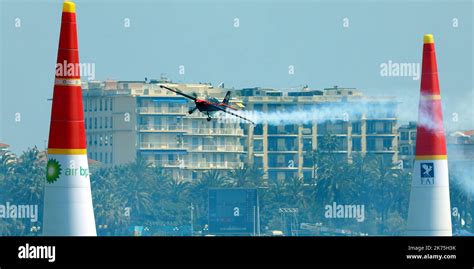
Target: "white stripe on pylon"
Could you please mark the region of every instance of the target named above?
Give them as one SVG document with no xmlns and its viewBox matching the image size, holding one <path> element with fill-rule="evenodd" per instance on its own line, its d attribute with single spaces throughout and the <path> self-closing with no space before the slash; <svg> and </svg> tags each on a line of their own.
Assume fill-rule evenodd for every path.
<svg viewBox="0 0 474 269">
<path fill-rule="evenodd" d="M 414 166 L 408 214 L 407 235 L 418 236 L 452 236 L 451 214 L 449 188 L 449 182 L 448 165 L 447 160 L 415 160 Z"/>
<path fill-rule="evenodd" d="M 81 86 L 81 80 L 77 78 L 72 78 L 74 79 L 68 78 L 56 78 L 55 81 L 55 85 L 64 86 Z"/>
<path fill-rule="evenodd" d="M 48 154 L 47 177 L 45 187 L 45 192 L 43 224 L 43 234 L 50 236 L 96 236 L 96 231 L 93 207 L 87 155 L 70 155 Z"/>
</svg>

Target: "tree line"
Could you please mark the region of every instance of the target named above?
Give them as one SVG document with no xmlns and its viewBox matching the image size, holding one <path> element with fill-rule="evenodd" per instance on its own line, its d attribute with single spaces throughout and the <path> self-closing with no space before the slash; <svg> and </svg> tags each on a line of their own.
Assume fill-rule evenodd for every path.
<svg viewBox="0 0 474 269">
<path fill-rule="evenodd" d="M 336 147 L 332 136 L 327 136 L 324 148 L 311 152 L 311 158 L 315 168 L 316 177 L 312 180 L 304 180 L 296 176 L 282 179 L 266 179 L 261 167 L 246 165 L 228 171 L 210 170 L 203 173 L 201 178 L 192 182 L 180 181 L 174 178 L 168 169 L 152 166 L 141 159 L 129 164 L 110 167 L 91 167 L 91 185 L 97 230 L 99 235 L 131 235 L 133 226 L 147 227 L 151 234 L 161 235 L 165 233 L 162 227 L 175 227 L 175 235 L 190 228 L 192 210 L 194 234 L 198 234 L 208 226 L 208 188 L 258 188 L 260 203 L 261 232 L 284 229 L 280 208 L 298 208 L 298 223 L 318 223 L 324 227 L 338 228 L 371 235 L 403 235 L 405 231 L 410 191 L 411 175 L 410 171 L 400 170 L 391 163 L 375 155 L 363 155 L 353 153 L 351 161 L 342 161 L 334 151 Z M 35 147 L 24 152 L 18 157 L 5 150 L 0 155 L 0 204 L 38 204 L 39 212 L 38 222 L 33 223 L 28 219 L 0 218 L 0 235 L 34 235 L 41 234 L 43 199 L 45 179 L 46 156 Z M 452 219 L 454 229 L 463 229 L 472 233 L 473 197 L 457 181 L 451 178 L 451 205 L 457 210 Z M 345 205 L 364 205 L 365 217 L 361 223 L 352 218 L 327 218 L 325 206 L 334 203 Z"/>
</svg>

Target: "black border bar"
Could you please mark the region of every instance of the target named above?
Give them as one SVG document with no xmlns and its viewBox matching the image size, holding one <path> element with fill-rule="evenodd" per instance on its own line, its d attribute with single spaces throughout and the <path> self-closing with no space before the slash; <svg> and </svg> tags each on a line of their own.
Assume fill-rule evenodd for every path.
<svg viewBox="0 0 474 269">
<path fill-rule="evenodd" d="M 465 264 L 467 268 L 474 268 L 474 237 L 0 237 L 0 268 L 5 269 L 25 265 L 43 264 L 55 267 L 67 264 L 220 264 L 246 264 L 250 263 L 265 264 L 363 264 L 373 265 L 388 264 L 419 267 L 421 266 Z M 55 262 L 51 263 L 44 259 L 18 259 L 19 246 L 25 246 L 28 242 L 29 246 L 55 246 Z M 406 255 L 455 255 L 455 258 L 440 260 L 430 258 L 415 260 L 408 260 Z"/>
</svg>

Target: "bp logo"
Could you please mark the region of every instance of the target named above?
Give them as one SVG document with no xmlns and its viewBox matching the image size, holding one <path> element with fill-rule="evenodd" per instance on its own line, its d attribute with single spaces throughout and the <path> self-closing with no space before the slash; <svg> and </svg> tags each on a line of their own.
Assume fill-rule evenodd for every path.
<svg viewBox="0 0 474 269">
<path fill-rule="evenodd" d="M 54 183 L 58 179 L 61 174 L 61 166 L 58 161 L 54 159 L 49 159 L 51 160 L 48 160 L 46 172 L 46 178 L 48 183 Z"/>
</svg>

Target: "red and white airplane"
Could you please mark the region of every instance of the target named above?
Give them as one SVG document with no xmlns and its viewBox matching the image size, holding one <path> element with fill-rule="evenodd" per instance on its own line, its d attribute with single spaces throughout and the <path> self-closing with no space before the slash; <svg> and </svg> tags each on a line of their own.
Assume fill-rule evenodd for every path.
<svg viewBox="0 0 474 269">
<path fill-rule="evenodd" d="M 170 88 L 162 85 L 160 87 L 168 90 L 185 97 L 194 101 L 195 107 L 189 110 L 188 113 L 191 114 L 198 109 L 202 113 L 207 114 L 207 120 L 210 121 L 215 113 L 221 111 L 247 121 L 253 124 L 256 124 L 252 121 L 231 111 L 232 110 L 236 111 L 240 109 L 238 109 L 229 105 L 230 96 L 231 92 L 229 90 L 226 94 L 222 102 L 219 102 L 217 98 L 213 97 L 209 97 L 205 99 L 199 99 L 194 93 L 194 96 L 186 94 L 177 89 Z"/>
</svg>

